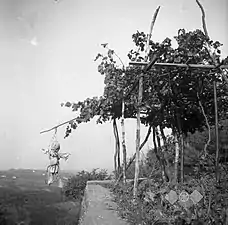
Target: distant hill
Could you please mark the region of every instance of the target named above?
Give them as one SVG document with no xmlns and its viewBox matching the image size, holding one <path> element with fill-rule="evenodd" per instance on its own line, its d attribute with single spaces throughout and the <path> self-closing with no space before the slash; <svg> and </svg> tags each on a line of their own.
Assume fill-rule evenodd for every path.
<svg viewBox="0 0 228 225">
<path fill-rule="evenodd" d="M 63 173 L 68 173 L 74 175 L 75 175 L 79 172 L 81 171 L 77 170 L 62 170 Z"/>
<path fill-rule="evenodd" d="M 0 176 L 4 175 L 12 177 L 12 176 L 21 177 L 33 177 L 40 176 L 44 174 L 45 174 L 46 170 L 32 169 L 17 169 L 11 168 L 13 169 L 5 170 L 0 170 Z M 69 177 L 74 175 L 77 174 L 77 171 L 73 170 L 61 170 L 60 172 L 62 176 Z"/>
</svg>

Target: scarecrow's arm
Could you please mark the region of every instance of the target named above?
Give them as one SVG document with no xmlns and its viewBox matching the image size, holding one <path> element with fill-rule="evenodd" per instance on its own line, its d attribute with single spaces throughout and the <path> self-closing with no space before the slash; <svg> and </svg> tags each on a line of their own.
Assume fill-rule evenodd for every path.
<svg viewBox="0 0 228 225">
<path fill-rule="evenodd" d="M 64 159 L 67 160 L 70 155 L 70 153 L 59 153 L 59 157 Z"/>
<path fill-rule="evenodd" d="M 49 149 L 45 150 L 47 149 L 43 149 L 41 150 L 45 153 L 43 154 L 49 154 L 50 153 Z"/>
</svg>

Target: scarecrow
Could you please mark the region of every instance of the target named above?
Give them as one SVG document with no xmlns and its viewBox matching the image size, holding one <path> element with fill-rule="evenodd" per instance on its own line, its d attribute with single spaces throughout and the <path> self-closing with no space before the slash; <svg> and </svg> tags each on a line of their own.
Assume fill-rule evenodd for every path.
<svg viewBox="0 0 228 225">
<path fill-rule="evenodd" d="M 59 186 L 62 187 L 62 183 L 61 179 L 59 175 L 60 167 L 60 159 L 64 159 L 67 160 L 70 154 L 71 153 L 60 153 L 60 145 L 56 137 L 57 131 L 57 127 L 55 130 L 54 136 L 53 136 L 50 144 L 47 150 L 46 149 L 42 149 L 45 154 L 48 154 L 50 162 L 50 163 L 47 167 L 46 171 L 47 175 L 47 179 L 46 183 L 49 185 L 53 184 L 55 181 L 59 180 Z"/>
</svg>

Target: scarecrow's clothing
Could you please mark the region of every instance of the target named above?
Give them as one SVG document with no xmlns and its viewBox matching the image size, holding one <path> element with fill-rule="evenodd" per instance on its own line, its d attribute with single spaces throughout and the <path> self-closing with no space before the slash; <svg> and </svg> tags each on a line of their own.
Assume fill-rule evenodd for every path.
<svg viewBox="0 0 228 225">
<path fill-rule="evenodd" d="M 61 157 L 60 156 L 59 154 L 55 154 L 49 153 L 49 158 L 50 160 L 57 159 L 55 160 L 59 161 Z"/>
<path fill-rule="evenodd" d="M 49 156 L 50 162 L 49 169 L 50 173 L 58 173 L 59 169 L 59 164 L 60 156 L 57 154 L 51 154 L 50 152 Z"/>
<path fill-rule="evenodd" d="M 43 149 L 43 152 L 44 150 L 45 154 L 48 154 L 50 162 L 49 166 L 47 168 L 48 178 L 48 182 L 47 180 L 48 185 L 50 185 L 54 182 L 55 178 L 55 176 L 60 176 L 58 175 L 59 171 L 60 159 L 62 158 L 66 160 L 68 159 L 69 155 L 69 153 L 59 153 L 60 147 L 59 143 L 57 142 L 53 144 L 52 145 L 48 150 Z M 61 179 L 59 178 L 58 177 L 60 184 L 59 182 L 59 187 L 62 187 Z"/>
<path fill-rule="evenodd" d="M 50 155 L 49 153 L 50 165 L 48 167 L 48 185 L 51 185 L 54 181 L 54 176 L 58 174 L 59 172 L 59 163 L 60 157 L 57 156 L 59 155 Z"/>
<path fill-rule="evenodd" d="M 52 174 L 50 174 L 48 180 L 48 185 L 51 185 L 54 181 L 54 175 Z"/>
<path fill-rule="evenodd" d="M 59 171 L 59 163 L 51 165 L 49 167 L 49 172 L 55 174 L 57 174 Z"/>
</svg>

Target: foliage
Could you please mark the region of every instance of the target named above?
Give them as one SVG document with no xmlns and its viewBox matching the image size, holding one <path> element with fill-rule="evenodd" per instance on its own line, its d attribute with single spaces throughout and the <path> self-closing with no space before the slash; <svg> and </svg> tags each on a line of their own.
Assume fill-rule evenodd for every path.
<svg viewBox="0 0 228 225">
<path fill-rule="evenodd" d="M 77 173 L 77 175 L 71 177 L 64 186 L 63 188 L 63 192 L 67 199 L 74 199 L 81 200 L 83 196 L 87 181 L 92 180 L 105 180 L 110 179 L 110 174 L 109 176 L 107 170 L 102 169 L 98 171 L 98 169 L 93 169 L 91 172 L 85 171 L 84 170 Z"/>
<path fill-rule="evenodd" d="M 110 49 L 107 53 L 108 56 L 98 55 L 95 60 L 102 60 L 98 66 L 98 70 L 101 74 L 105 76 L 104 81 L 105 86 L 103 96 L 99 97 L 88 98 L 83 101 L 79 101 L 75 103 L 70 102 L 62 103 L 61 106 L 69 107 L 75 112 L 79 111 L 80 115 L 79 114 L 78 119 L 83 119 L 83 122 L 88 122 L 96 116 L 98 116 L 97 123 L 103 123 L 115 118 L 119 119 L 122 114 L 122 99 L 125 93 L 130 90 L 133 85 L 135 84 L 136 76 L 132 76 L 135 69 L 126 68 L 126 69 L 119 68 L 113 58 L 114 51 Z M 125 110 L 124 114 L 125 118 L 135 118 L 136 112 L 136 102 L 137 100 L 135 96 L 130 96 L 130 98 L 125 101 Z M 76 119 L 77 123 L 71 122 L 68 126 L 66 130 L 66 136 L 67 138 L 73 129 L 77 128 L 77 124 L 82 122 Z"/>
<path fill-rule="evenodd" d="M 203 70 L 201 69 L 159 67 L 155 67 L 145 74 L 144 91 L 143 97 L 144 101 L 144 105 L 147 109 L 148 120 L 153 118 L 154 112 L 163 106 L 163 111 L 157 121 L 157 123 L 153 121 L 155 125 L 160 124 L 185 133 L 189 132 L 194 133 L 197 129 L 201 129 L 205 124 L 205 120 L 199 107 L 198 102 L 201 101 L 205 109 L 210 122 L 212 125 L 214 123 L 213 82 L 215 79 L 219 81 L 218 88 L 218 102 L 220 114 L 222 116 L 227 105 L 227 101 L 224 97 L 226 90 L 219 74 L 214 71 Z M 177 36 L 175 38 L 179 47 L 175 49 L 171 47 L 171 41 L 168 37 L 161 43 L 150 42 L 151 49 L 150 52 L 150 60 L 157 53 L 162 54 L 162 55 L 157 62 L 169 63 L 200 64 L 211 63 L 209 54 L 205 48 L 207 39 L 201 30 L 187 32 L 183 29 L 180 29 Z M 144 32 L 138 32 L 132 36 L 136 46 L 141 46 L 140 51 L 138 52 L 131 50 L 128 55 L 131 60 L 142 61 L 142 56 L 140 59 L 140 54 L 144 49 L 146 40 Z M 214 42 L 210 40 L 210 44 L 214 50 L 217 60 L 220 60 L 220 52 L 219 48 L 221 45 L 218 41 Z M 180 127 L 177 123 L 178 115 L 180 118 Z"/>
<path fill-rule="evenodd" d="M 191 171 L 189 174 L 185 166 L 185 181 L 183 185 L 179 184 L 176 188 L 172 183 L 162 183 L 161 174 L 156 172 L 160 170 L 160 166 L 156 167 L 152 174 L 147 173 L 148 180 L 145 180 L 140 183 L 138 189 L 138 197 L 136 201 L 132 202 L 133 197 L 132 192 L 133 185 L 130 183 L 124 186 L 120 184 L 114 189 L 111 188 L 115 195 L 115 200 L 118 204 L 119 208 L 118 212 L 122 217 L 126 219 L 132 224 L 151 224 L 157 220 L 169 222 L 169 224 L 225 224 L 224 220 L 228 219 L 226 215 L 228 211 L 228 199 L 227 184 L 228 177 L 227 173 L 223 173 L 223 177 L 220 184 L 216 183 L 214 175 L 214 171 L 209 163 L 205 163 L 203 169 L 197 172 Z M 186 208 L 178 202 L 173 205 L 168 202 L 165 198 L 165 195 L 171 190 L 175 190 L 179 193 L 184 190 L 191 194 L 195 190 L 199 191 L 203 196 L 203 199 L 197 205 L 193 205 L 189 208 Z M 199 150 L 193 150 L 192 148 L 188 149 L 186 153 L 187 164 L 194 165 L 189 159 L 196 160 L 197 156 L 194 152 Z M 150 150 L 147 155 L 145 162 L 150 165 L 154 165 L 155 157 L 152 150 Z M 170 142 L 170 153 L 172 153 L 172 142 Z M 209 202 L 211 206 L 209 212 Z"/>
<path fill-rule="evenodd" d="M 149 165 L 146 164 L 145 160 L 140 160 L 139 165 L 139 178 L 143 178 L 148 175 L 149 172 L 153 170 L 153 166 Z M 126 179 L 134 179 L 135 171 L 135 162 L 132 162 L 126 172 Z M 127 165 L 131 159 L 131 158 L 127 160 Z M 121 166 L 121 171 L 119 172 L 122 172 L 122 168 Z"/>
<path fill-rule="evenodd" d="M 213 88 L 212 84 L 214 79 L 218 80 L 218 98 L 219 118 L 224 120 L 226 113 L 227 100 L 224 96 L 226 92 L 226 88 L 220 77 L 213 71 L 209 75 L 206 71 L 196 70 L 176 69 L 172 71 L 169 69 L 160 69 L 159 76 L 156 72 L 157 68 L 153 70 L 149 74 L 152 79 L 146 78 L 144 90 L 144 104 L 148 116 L 144 122 L 147 123 L 153 119 L 156 111 L 160 107 L 165 105 L 163 112 L 157 120 L 152 122 L 158 125 L 162 123 L 164 126 L 173 128 L 182 132 L 187 136 L 191 133 L 197 132 L 198 138 L 198 148 L 188 148 L 185 157 L 186 164 L 190 166 L 196 162 L 197 152 L 202 151 L 207 135 L 207 131 L 202 132 L 205 125 L 205 119 L 198 104 L 199 100 L 202 102 L 211 125 L 215 124 L 214 123 Z M 185 223 L 191 223 L 203 221 L 210 224 L 218 224 L 225 220 L 225 211 L 222 209 L 227 209 L 227 205 L 224 203 L 227 198 L 226 190 L 221 188 L 224 183 L 217 188 L 213 189 L 212 199 L 211 203 L 213 206 L 211 209 L 212 213 L 207 218 L 209 195 L 211 187 L 217 187 L 213 175 L 214 171 L 209 163 L 205 164 L 200 160 L 199 164 L 203 163 L 204 171 L 198 174 L 197 178 L 191 177 L 191 181 L 186 182 L 181 188 L 191 191 L 197 188 L 205 194 L 203 205 L 196 216 L 194 209 L 186 210 L 179 206 L 171 207 L 167 211 L 167 203 L 163 206 L 158 202 L 153 201 L 149 203 L 141 200 L 148 190 L 155 192 L 158 187 L 170 190 L 168 186 L 158 182 L 156 187 L 149 186 L 146 191 L 145 185 L 139 185 L 139 198 L 136 204 L 132 204 L 132 185 L 122 186 L 115 190 L 116 199 L 120 207 L 120 212 L 123 217 L 127 217 L 132 224 L 151 224 L 151 220 L 156 216 L 163 217 L 171 221 L 176 219 L 174 213 L 179 214 L 178 218 L 179 222 L 185 218 Z M 195 63 L 210 63 L 210 58 L 203 46 L 206 40 L 202 32 L 198 30 L 194 32 L 187 33 L 183 30 L 180 30 L 176 38 L 178 42 L 179 47 L 174 50 L 170 48 L 166 55 L 158 62 Z M 145 34 L 137 32 L 133 37 L 137 45 L 143 49 L 143 41 L 145 41 Z M 171 149 L 166 154 L 166 158 L 172 165 L 174 147 L 171 143 Z M 218 49 L 220 42 L 209 42 L 213 45 L 218 61 L 220 52 Z M 128 58 L 140 61 L 139 53 L 132 51 Z M 213 154 L 215 148 L 214 135 L 212 135 L 212 140 L 210 148 Z M 176 114 L 181 115 L 181 129 L 177 123 Z M 159 50 L 159 45 L 157 42 L 154 46 L 154 52 Z M 220 142 L 225 147 L 224 134 L 219 136 L 224 140 Z M 196 141 L 189 140 L 191 144 L 197 145 Z M 142 37 L 137 40 L 137 35 Z M 146 100 L 150 99 L 150 105 Z M 166 80 L 167 73 L 170 75 Z M 225 176 L 223 182 L 228 178 Z M 150 84 L 148 89 L 146 84 Z M 220 211 L 215 205 L 219 206 Z M 202 190 L 202 184 L 204 185 Z"/>
<path fill-rule="evenodd" d="M 64 185 L 63 192 L 65 196 L 69 199 L 74 199 L 81 200 L 83 196 L 85 187 L 86 187 L 86 182 L 87 182 L 86 178 L 77 176 L 76 176 L 69 179 L 66 185 Z"/>
<path fill-rule="evenodd" d="M 184 68 L 154 67 L 144 75 L 144 89 L 142 106 L 144 114 L 141 118 L 141 122 L 146 125 L 152 123 L 156 126 L 159 124 L 186 134 L 189 132 L 193 133 L 197 130 L 201 130 L 205 124 L 205 119 L 199 106 L 200 100 L 211 125 L 214 123 L 213 80 L 219 81 L 217 90 L 219 113 L 221 119 L 225 114 L 228 102 L 226 97 L 224 97 L 227 90 L 221 77 L 216 70 L 208 70 Z M 104 76 L 104 84 L 105 84 L 103 96 L 90 98 L 74 103 L 67 102 L 62 104 L 62 106 L 71 107 L 73 111 L 80 111 L 79 119 L 83 119 L 83 122 L 88 122 L 96 116 L 98 116 L 97 123 L 102 123 L 114 118 L 121 118 L 121 101 L 125 95 L 125 118 L 136 118 L 137 89 L 133 88 L 137 82 L 141 72 L 140 68 L 134 67 L 119 68 L 114 58 L 114 51 L 109 49 L 106 57 L 99 53 L 95 60 L 101 60 L 97 70 Z M 196 64 L 207 64 L 212 62 L 205 46 L 207 39 L 203 32 L 199 30 L 187 32 L 181 28 L 175 38 L 178 44 L 176 49 L 172 48 L 170 39 L 166 38 L 162 43 L 155 43 L 150 40 L 150 50 L 149 57 L 151 60 L 156 53 L 162 56 L 158 60 L 158 62 Z M 146 43 L 146 35 L 142 32 L 138 32 L 132 36 L 135 47 L 139 47 L 138 51 L 131 50 L 128 55 L 129 59 L 139 61 L 143 60 L 142 54 Z M 214 42 L 210 40 L 210 44 L 214 50 L 215 55 L 217 60 L 220 60 L 220 48 L 221 44 L 217 41 Z M 66 133 L 66 138 L 77 125 L 75 122 L 71 122 L 67 128 Z M 78 124 L 82 122 L 76 120 Z M 180 122 L 178 125 L 178 118 Z"/>
<path fill-rule="evenodd" d="M 76 129 L 78 125 L 79 124 L 83 121 L 84 122 L 88 122 L 100 113 L 101 109 L 101 106 L 105 100 L 101 97 L 100 98 L 96 97 L 92 97 L 94 98 L 87 98 L 86 100 L 77 102 L 78 103 L 65 102 L 67 103 L 62 103 L 61 106 L 64 106 L 70 108 L 75 112 L 80 111 L 80 115 L 78 116 L 78 120 L 74 121 L 71 121 L 67 127 L 66 130 L 65 138 L 69 136 L 72 132 L 72 130 Z M 108 119 L 108 117 L 103 117 L 104 121 Z"/>
<path fill-rule="evenodd" d="M 142 107 L 144 116 L 141 117 L 141 122 L 146 125 L 151 124 L 171 128 L 175 131 L 186 134 L 189 132 L 193 133 L 198 130 L 201 131 L 205 125 L 205 118 L 199 105 L 201 103 L 211 126 L 214 122 L 213 80 L 219 81 L 217 90 L 219 113 L 220 118 L 224 117 L 228 103 L 227 98 L 224 97 L 227 91 L 222 78 L 217 70 L 208 70 L 174 67 L 154 67 L 144 74 L 144 88 Z M 114 50 L 108 48 L 107 55 L 98 54 L 95 61 L 100 60 L 98 67 L 99 74 L 104 75 L 104 84 L 105 84 L 103 96 L 90 98 L 76 103 L 63 103 L 62 106 L 71 107 L 73 111 L 80 111 L 78 118 L 86 122 L 98 115 L 97 123 L 102 123 L 115 118 L 120 118 L 121 114 L 121 103 L 123 96 L 125 99 L 125 118 L 135 118 L 136 113 L 137 93 L 135 86 L 141 73 L 141 68 L 133 67 L 119 68 L 114 58 L 115 54 Z M 150 41 L 150 47 L 149 58 L 152 59 L 156 53 L 160 56 L 157 61 L 167 63 L 204 64 L 208 64 L 212 63 L 210 56 L 205 46 L 209 43 L 212 49 L 216 60 L 220 62 L 220 47 L 223 45 L 217 41 L 208 40 L 201 30 L 187 32 L 183 29 L 180 29 L 175 37 L 178 47 L 174 49 L 171 44 L 171 39 L 167 38 L 161 43 Z M 143 53 L 146 43 L 147 36 L 142 32 L 137 31 L 132 37 L 134 43 L 138 51 L 131 50 L 127 56 L 133 61 L 143 61 Z M 77 125 L 75 122 L 71 122 L 67 128 L 66 133 L 66 138 Z M 82 122 L 76 120 L 78 124 Z M 107 44 L 102 45 L 106 48 Z"/>
<path fill-rule="evenodd" d="M 128 220 L 132 224 L 151 224 L 157 220 L 169 222 L 171 224 L 199 224 L 200 220 L 204 224 L 224 224 L 226 212 L 228 199 L 226 188 L 221 189 L 216 186 L 215 179 L 214 179 L 208 175 L 198 179 L 194 178 L 187 182 L 182 186 L 178 186 L 177 193 L 181 193 L 181 190 L 185 190 L 189 193 L 192 193 L 195 189 L 204 194 L 204 198 L 199 203 L 188 208 L 186 208 L 178 202 L 172 205 L 165 199 L 165 195 L 174 187 L 162 184 L 161 182 L 153 179 L 142 181 L 139 185 L 137 202 L 132 202 L 133 197 L 132 194 L 133 185 L 129 184 L 125 186 L 120 185 L 114 190 L 115 200 L 118 203 L 120 216 Z M 210 201 L 211 207 L 209 214 L 208 213 L 208 207 Z"/>
<path fill-rule="evenodd" d="M 173 188 L 171 182 L 169 185 L 161 183 L 160 179 L 155 180 L 155 175 L 160 167 L 152 150 L 147 156 L 146 167 L 143 161 L 141 167 L 147 176 L 154 179 L 152 183 L 146 183 L 139 185 L 139 196 L 134 205 L 132 202 L 132 185 L 116 188 L 116 199 L 121 207 L 122 216 L 126 216 L 134 225 L 143 222 L 148 225 L 157 215 L 173 223 L 177 214 L 190 220 L 185 222 L 193 223 L 194 218 L 203 220 L 210 224 L 218 224 L 224 212 L 216 212 L 215 203 L 223 208 L 228 207 L 220 200 L 227 197 L 224 189 L 217 188 L 213 177 L 215 152 L 214 137 L 212 128 L 212 140 L 208 148 L 210 158 L 202 159 L 196 158 L 202 150 L 208 134 L 205 130 L 207 117 L 209 124 L 213 128 L 215 118 L 213 82 L 217 81 L 217 95 L 218 113 L 220 122 L 226 119 L 228 106 L 227 87 L 218 68 L 207 70 L 197 68 L 167 67 L 160 67 L 154 66 L 148 71 L 144 73 L 143 93 L 141 119 L 141 124 L 171 128 L 174 133 L 183 134 L 189 144 L 185 156 L 185 171 L 190 168 L 188 175 L 190 179 L 178 189 L 187 188 L 191 191 L 200 187 L 202 191 L 214 187 L 212 197 L 221 196 L 221 199 L 212 199 L 211 216 L 205 217 L 209 200 L 205 193 L 204 202 L 200 206 L 202 210 L 201 215 L 196 213 L 197 209 L 185 210 L 177 205 L 171 206 L 164 202 L 160 190 L 167 191 Z M 102 97 L 89 98 L 81 102 L 73 103 L 68 102 L 62 105 L 71 107 L 73 111 L 80 111 L 79 118 L 86 122 L 98 115 L 97 123 L 102 123 L 112 119 L 119 119 L 121 115 L 121 102 L 124 97 L 126 107 L 124 118 L 135 118 L 137 106 L 137 83 L 142 70 L 138 67 L 119 68 L 114 59 L 114 51 L 109 49 L 106 57 L 99 53 L 95 60 L 101 60 L 97 70 L 104 76 L 105 89 Z M 213 64 L 206 47 L 208 43 L 213 51 L 214 57 L 218 63 L 221 63 L 221 52 L 220 48 L 222 44 L 217 41 L 208 40 L 202 31 L 198 30 L 186 32 L 184 29 L 180 29 L 175 37 L 178 46 L 174 49 L 171 44 L 171 39 L 167 38 L 161 43 L 150 41 L 149 59 L 153 60 L 156 55 L 160 56 L 156 62 L 163 63 L 202 64 Z M 133 61 L 143 61 L 143 53 L 146 43 L 146 34 L 138 31 L 131 36 L 137 50 L 131 50 L 128 55 L 129 59 Z M 169 137 L 167 146 L 162 146 L 166 161 L 166 169 L 171 177 L 174 160 L 174 145 L 172 137 Z M 225 139 L 226 131 L 222 130 L 220 134 L 220 146 L 223 153 L 220 158 L 220 164 L 225 155 L 227 147 Z M 158 193 L 160 200 L 143 201 L 149 188 L 152 193 Z M 129 178 L 134 168 L 134 163 L 128 173 Z M 71 132 L 71 123 L 68 128 L 67 135 Z M 223 63 L 228 63 L 226 58 Z M 225 173 L 224 179 L 228 178 Z M 193 177 L 196 172 L 197 176 Z"/>
<path fill-rule="evenodd" d="M 203 159 L 199 159 L 199 154 L 202 150 L 205 142 L 208 135 L 206 130 L 192 134 L 188 134 L 187 141 L 191 144 L 185 147 L 185 165 L 184 169 L 185 173 L 185 182 L 176 187 L 171 183 L 164 183 L 161 178 L 160 167 L 156 162 L 157 162 L 153 149 L 149 150 L 145 158 L 144 166 L 153 167 L 152 173 L 147 172 L 146 176 L 148 179 L 141 182 L 138 188 L 138 197 L 136 201 L 132 202 L 133 196 L 132 192 L 133 186 L 130 182 L 124 186 L 120 183 L 114 190 L 112 186 L 108 186 L 113 192 L 119 208 L 118 211 L 121 217 L 125 218 L 132 224 L 151 224 L 157 220 L 169 222 L 169 224 L 225 224 L 228 219 L 228 194 L 227 190 L 228 180 L 228 176 L 227 172 L 228 166 L 228 158 L 224 159 L 225 155 L 225 151 L 221 153 L 220 166 L 220 183 L 216 182 L 214 174 L 215 170 L 214 163 L 210 161 L 215 158 L 214 152 L 215 146 L 214 138 L 215 140 L 214 130 L 212 127 L 212 140 L 209 153 L 210 158 Z M 191 194 L 195 189 L 203 195 L 203 199 L 196 205 L 186 208 L 180 203 L 171 204 L 165 199 L 165 195 L 171 190 L 175 190 L 179 193 L 184 190 Z M 168 137 L 168 147 L 165 153 L 165 158 L 167 162 L 166 168 L 171 174 L 173 169 L 174 147 L 172 136 Z M 225 138 L 227 135 L 227 120 L 223 121 L 220 121 L 220 129 L 219 129 L 221 149 L 225 149 L 227 152 L 227 139 Z"/>
<path fill-rule="evenodd" d="M 227 138 L 228 130 L 228 121 L 227 119 L 225 120 L 220 120 L 219 123 L 219 139 L 220 157 L 221 161 L 223 158 L 228 157 L 228 154 L 225 156 L 228 144 Z M 208 129 L 207 131 L 206 129 L 201 132 L 196 132 L 196 133 L 192 135 L 188 135 L 188 141 L 198 152 L 202 150 L 203 148 L 203 146 L 207 139 L 208 135 Z M 208 151 L 211 155 L 212 154 L 216 152 L 214 150 L 216 149 L 215 145 L 216 143 L 215 130 L 215 126 L 211 127 L 211 141 L 209 146 L 208 147 Z"/>
</svg>

